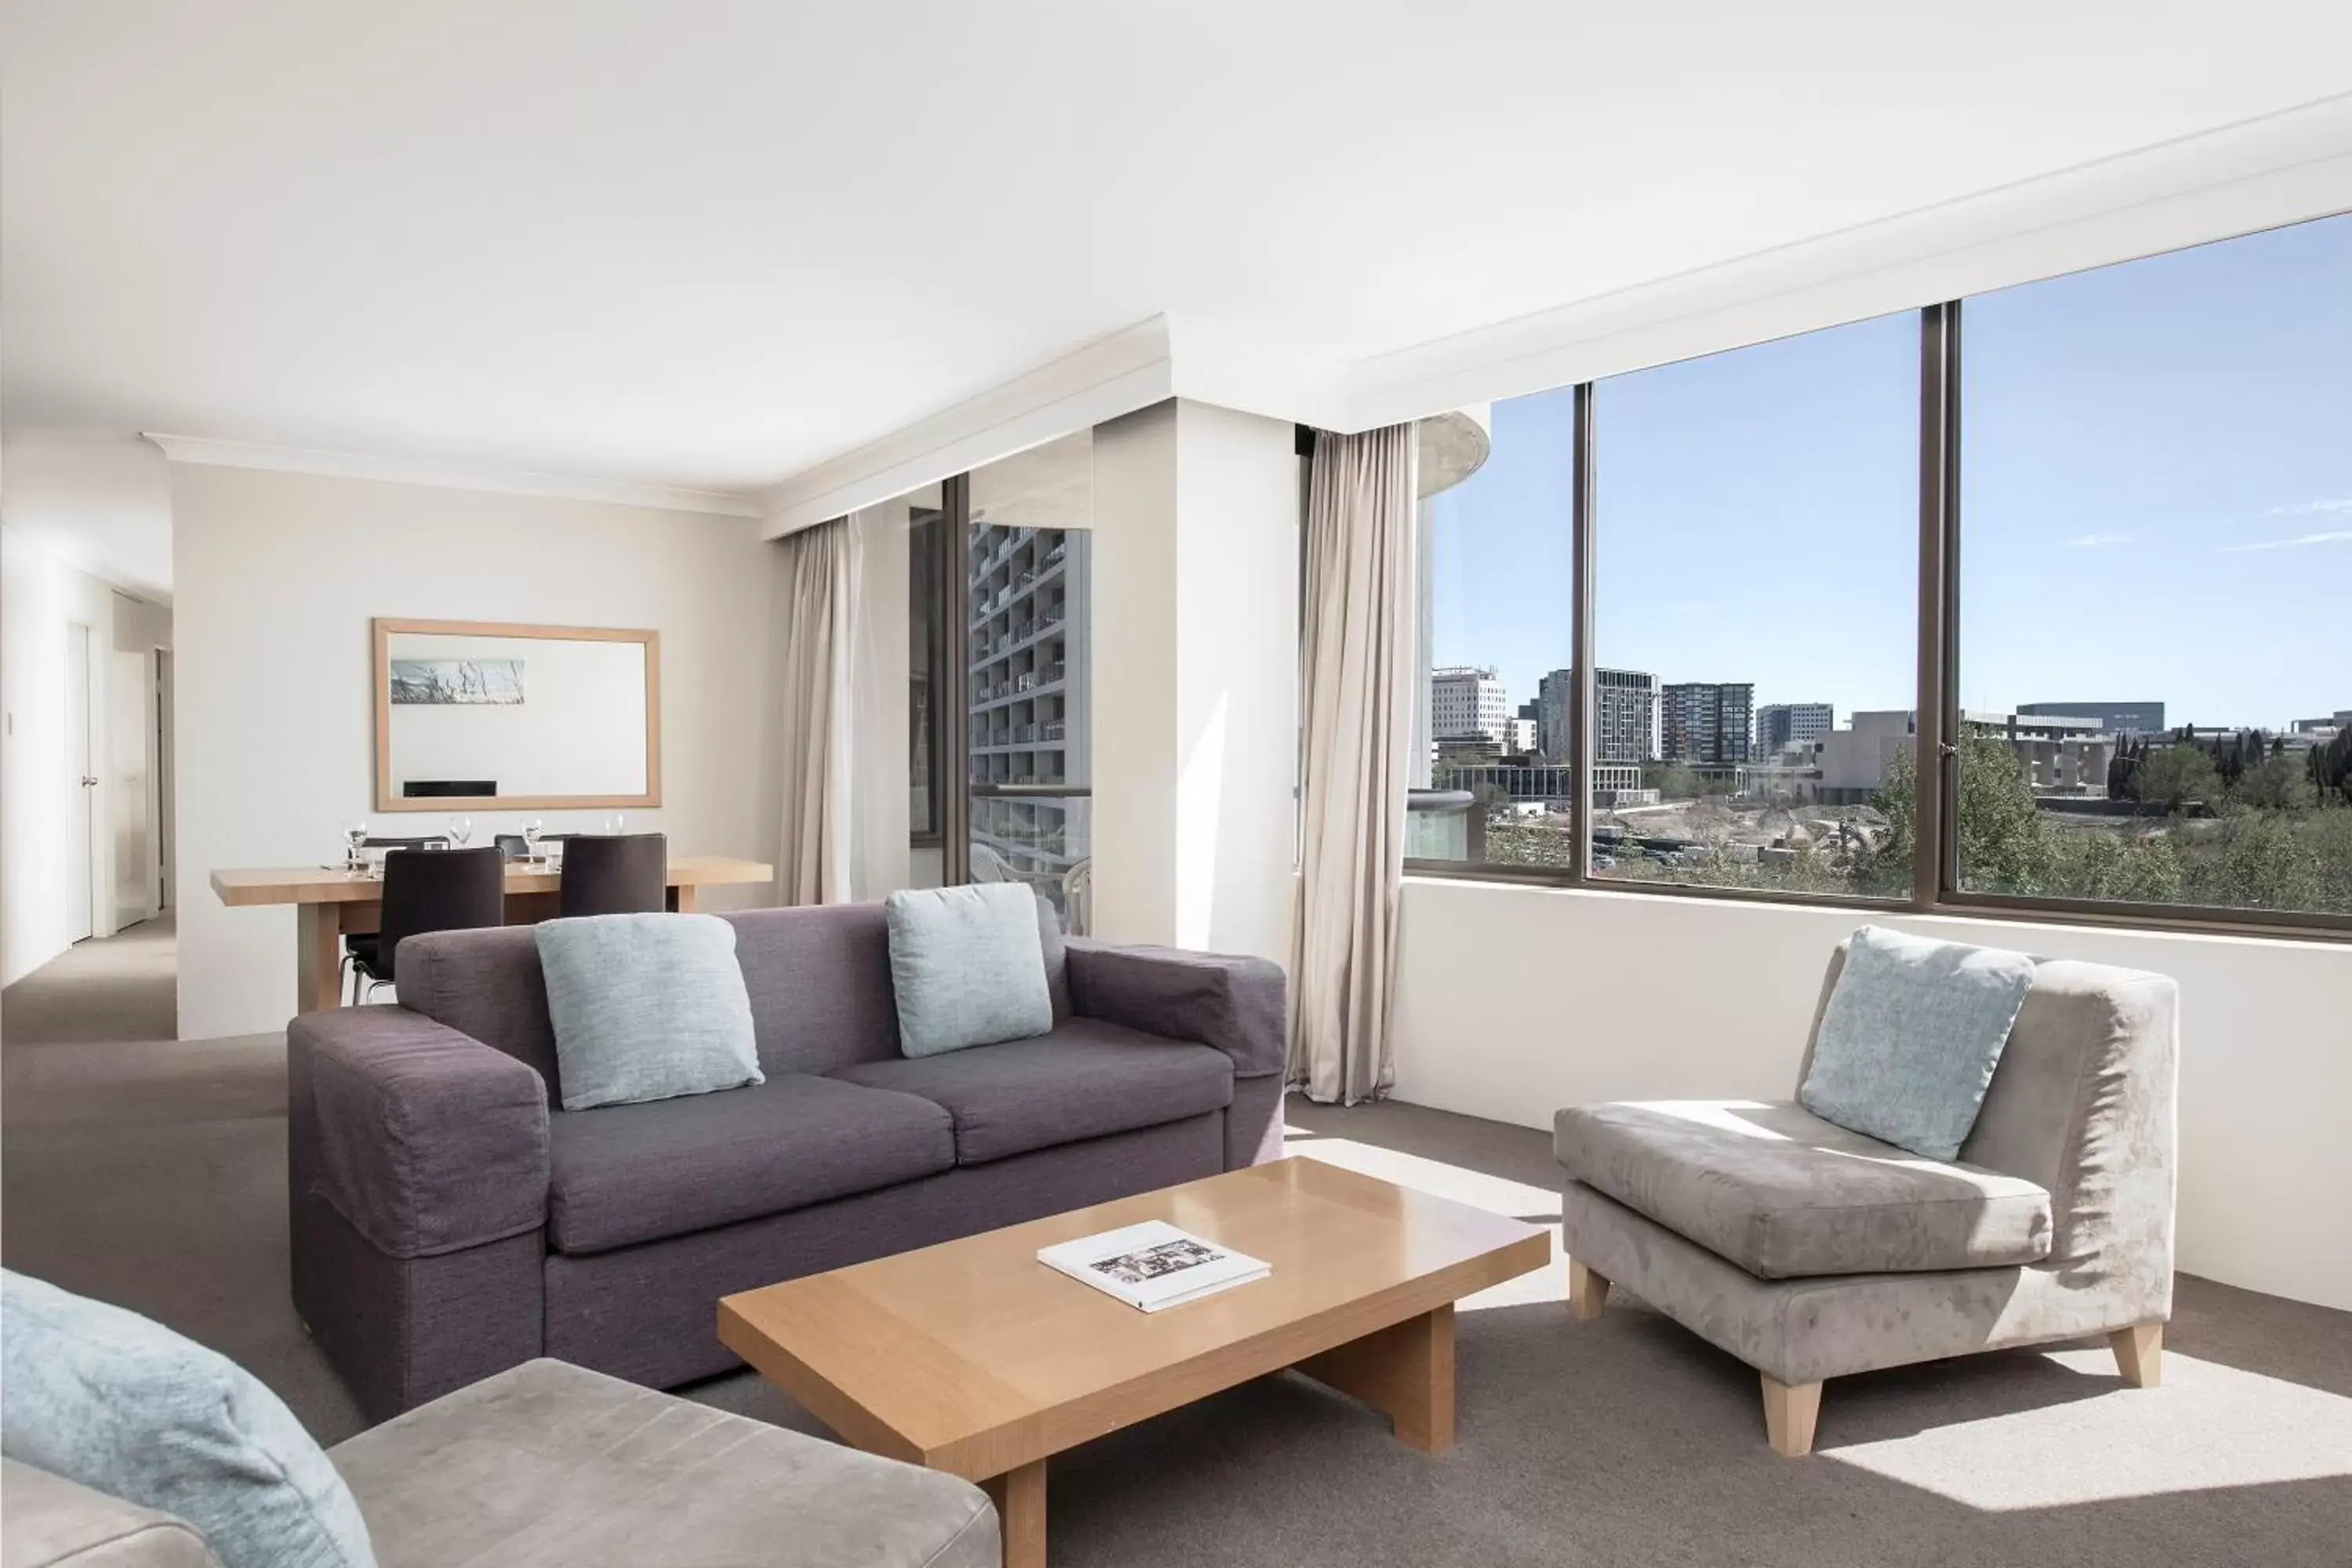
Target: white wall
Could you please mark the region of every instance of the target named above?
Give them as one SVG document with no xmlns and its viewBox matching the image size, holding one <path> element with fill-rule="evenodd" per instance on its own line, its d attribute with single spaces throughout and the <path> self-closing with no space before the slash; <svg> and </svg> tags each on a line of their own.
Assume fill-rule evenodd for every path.
<svg viewBox="0 0 2352 1568">
<path fill-rule="evenodd" d="M 773 859 L 776 786 L 771 648 L 774 554 L 750 521 L 584 501 L 231 468 L 174 465 L 180 1019 L 184 1038 L 278 1029 L 295 1010 L 294 912 L 290 908 L 224 909 L 208 887 L 215 868 L 313 865 L 337 858 L 346 824 L 373 815 L 372 617 L 380 616 L 656 628 L 662 635 L 664 806 L 628 814 L 630 828 L 667 832 L 673 852 Z M 551 830 L 596 826 L 609 812 L 473 813 L 478 843 L 535 815 Z M 772 886 L 714 891 L 707 908 L 770 902 Z M 441 819 L 427 813 L 382 819 L 430 829 Z"/>
<path fill-rule="evenodd" d="M 117 868 L 117 842 L 128 836 L 134 855 L 146 841 L 144 818 L 134 818 L 123 781 L 146 772 L 135 671 L 116 650 L 170 644 L 171 612 L 118 593 L 110 584 L 79 569 L 50 548 L 50 537 L 11 525 L 0 527 L 0 984 L 11 984 L 63 951 L 79 933 L 70 929 L 77 901 L 68 885 L 72 863 L 66 831 L 78 771 L 69 765 L 66 731 L 66 627 L 76 621 L 90 627 L 92 772 L 102 783 L 92 794 L 91 913 L 94 934 L 111 934 L 123 913 L 137 919 L 152 910 L 126 910 L 118 898 L 118 880 L 137 879 L 143 868 L 134 862 Z"/>
<path fill-rule="evenodd" d="M 1291 953 L 1297 739 L 1299 483 L 1290 425 L 1191 401 L 1171 401 L 1096 427 L 1094 447 L 1092 761 L 1095 933 L 1109 938 L 1258 954 L 1286 964 Z"/>
<path fill-rule="evenodd" d="M 1397 1001 L 1397 1097 L 1409 1101 L 1541 1128 L 1559 1106 L 1620 1098 L 1789 1097 L 1829 951 L 1865 917 L 1853 911 L 1619 893 L 1407 879 Z M 2177 977 L 2182 992 L 2178 1261 L 2184 1271 L 2256 1289 L 2352 1310 L 2352 1188 L 2344 1112 L 2352 1099 L 2352 948 L 2331 944 L 1947 919 L 1885 919 L 1885 923 L 1948 939 L 2156 971 Z"/>
<path fill-rule="evenodd" d="M 67 563 L 155 604 L 168 605 L 172 579 L 169 465 L 159 447 L 139 436 L 34 427 L 9 430 L 5 437 L 5 503 L 8 524 L 44 544 Z"/>
</svg>

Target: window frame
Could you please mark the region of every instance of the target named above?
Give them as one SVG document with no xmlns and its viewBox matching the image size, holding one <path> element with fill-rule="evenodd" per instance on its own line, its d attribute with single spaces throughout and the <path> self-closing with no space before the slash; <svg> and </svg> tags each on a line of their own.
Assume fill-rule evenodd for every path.
<svg viewBox="0 0 2352 1568">
<path fill-rule="evenodd" d="M 1960 885 L 1958 850 L 1959 601 L 1962 301 L 1952 299 L 1918 310 L 1920 407 L 1916 734 L 1915 868 L 1910 897 L 1867 900 L 1847 893 L 1717 887 L 1696 883 L 1596 877 L 1592 872 L 1590 812 L 1595 658 L 1593 381 L 1574 384 L 1571 447 L 1571 638 L 1578 691 L 1570 716 L 1570 745 L 1578 786 L 1570 803 L 1571 856 L 1566 867 L 1510 866 L 1407 858 L 1402 869 L 1410 877 L 1565 888 L 1654 897 L 1789 905 L 1845 911 L 2307 940 L 2352 944 L 2352 914 L 2090 900 L 1969 890 Z"/>
</svg>

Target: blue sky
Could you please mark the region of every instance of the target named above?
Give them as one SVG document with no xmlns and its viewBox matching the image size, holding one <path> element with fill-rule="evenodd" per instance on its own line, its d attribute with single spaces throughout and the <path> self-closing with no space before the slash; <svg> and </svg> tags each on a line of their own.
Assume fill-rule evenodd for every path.
<svg viewBox="0 0 2352 1568">
<path fill-rule="evenodd" d="M 1964 303 L 1961 700 L 1973 709 L 2041 700 L 2166 700 L 2172 722 L 2273 726 L 2352 705 L 2352 215 L 1982 295 Z M 1599 658 L 1667 680 L 1752 680 L 1758 701 L 1832 701 L 1842 723 L 1854 709 L 1910 707 L 1913 689 L 1916 495 L 1917 318 L 1909 312 L 1601 381 L 1595 390 Z M 1480 473 L 1434 501 L 1434 661 L 1498 666 L 1514 705 L 1533 697 L 1539 675 L 1570 661 L 1568 389 L 1495 405 L 1494 454 Z"/>
</svg>

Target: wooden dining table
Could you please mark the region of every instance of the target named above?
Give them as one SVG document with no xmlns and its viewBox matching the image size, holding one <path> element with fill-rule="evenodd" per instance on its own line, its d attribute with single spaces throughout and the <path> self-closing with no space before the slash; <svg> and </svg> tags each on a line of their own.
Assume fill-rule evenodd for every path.
<svg viewBox="0 0 2352 1568">
<path fill-rule="evenodd" d="M 295 905 L 297 911 L 298 1009 L 307 1013 L 342 1005 L 341 937 L 380 930 L 383 878 L 362 871 L 316 866 L 214 870 L 210 887 L 226 907 Z M 723 857 L 693 856 L 670 858 L 667 868 L 667 902 L 672 910 L 692 911 L 702 888 L 772 882 L 775 871 L 770 864 Z M 561 868 L 541 860 L 514 860 L 506 865 L 506 924 L 532 924 L 557 914 Z"/>
</svg>

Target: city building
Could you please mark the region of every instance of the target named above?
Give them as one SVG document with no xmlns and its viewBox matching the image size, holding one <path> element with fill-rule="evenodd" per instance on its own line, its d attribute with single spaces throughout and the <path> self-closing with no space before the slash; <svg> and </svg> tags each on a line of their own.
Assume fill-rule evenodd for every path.
<svg viewBox="0 0 2352 1568">
<path fill-rule="evenodd" d="M 1593 744 L 1595 763 L 1638 764 L 1657 755 L 1658 683 L 1654 674 L 1597 666 Z M 1552 760 L 1567 760 L 1570 716 L 1576 689 L 1575 670 L 1561 668 L 1546 674 L 1538 683 L 1538 750 Z"/>
<path fill-rule="evenodd" d="M 1910 710 L 1854 712 L 1847 728 L 1832 731 L 1813 742 L 1810 759 L 1779 760 L 1742 772 L 1741 793 L 1785 793 L 1824 805 L 1866 804 L 1890 776 L 1897 757 L 1915 744 L 1916 719 Z M 2005 738 L 2024 765 L 2033 790 L 2046 795 L 2102 796 L 2116 742 L 2095 718 L 1968 710 L 1959 716 L 1965 732 Z"/>
<path fill-rule="evenodd" d="M 1845 728 L 1833 730 L 1813 742 L 1810 784 L 1798 781 L 1792 793 L 1822 805 L 1864 805 L 1877 793 L 1895 768 L 1897 756 L 1911 750 L 1916 741 L 1915 714 L 1909 710 L 1867 710 L 1853 712 Z"/>
<path fill-rule="evenodd" d="M 2129 702 L 2063 701 L 2020 704 L 2015 711 L 2019 716 L 2030 718 L 2070 718 L 2096 720 L 2101 730 L 2110 733 L 2151 734 L 2166 730 L 2166 704 L 2161 700 Z"/>
<path fill-rule="evenodd" d="M 969 823 L 975 867 L 1032 884 L 1059 908 L 1069 868 L 1090 855 L 1089 741 L 1090 531 L 1005 526 L 975 514 L 970 526 L 968 772 L 974 789 Z M 989 785 L 1069 784 L 1083 793 L 1066 797 L 992 795 Z"/>
<path fill-rule="evenodd" d="M 2026 769 L 2031 785 L 2038 794 L 2105 796 L 2109 763 L 2116 750 L 2116 737 L 2104 717 L 2092 715 L 2028 714 L 2021 709 L 2014 712 L 1967 710 L 1960 715 L 1964 732 L 1999 735 L 2007 740 Z M 2152 705 L 2160 718 L 2161 703 Z"/>
<path fill-rule="evenodd" d="M 1756 710 L 1754 755 L 1767 760 L 1791 743 L 1807 743 L 1834 730 L 1834 710 L 1831 703 L 1802 702 L 1766 704 Z"/>
<path fill-rule="evenodd" d="M 1575 769 L 1568 764 L 1496 762 L 1456 764 L 1445 770 L 1442 786 L 1449 790 L 1494 792 L 1509 797 L 1514 803 L 1535 803 L 1552 809 L 1565 810 L 1572 804 Z M 1594 804 L 1598 809 L 1657 804 L 1657 791 L 1643 788 L 1639 765 L 1608 764 L 1594 767 Z"/>
<path fill-rule="evenodd" d="M 1538 701 L 1530 700 L 1521 704 L 1516 712 L 1507 722 L 1506 750 L 1521 754 L 1536 752 L 1540 747 L 1540 707 Z"/>
<path fill-rule="evenodd" d="M 1733 765 L 1748 760 L 1751 754 L 1751 719 L 1753 687 L 1751 683 L 1690 682 L 1671 684 L 1659 688 L 1659 757 L 1664 760 Z"/>
<path fill-rule="evenodd" d="M 1430 675 L 1431 733 L 1436 742 L 1482 735 L 1502 745 L 1508 742 L 1508 707 L 1503 683 L 1493 668 L 1457 666 L 1434 668 Z"/>
</svg>

